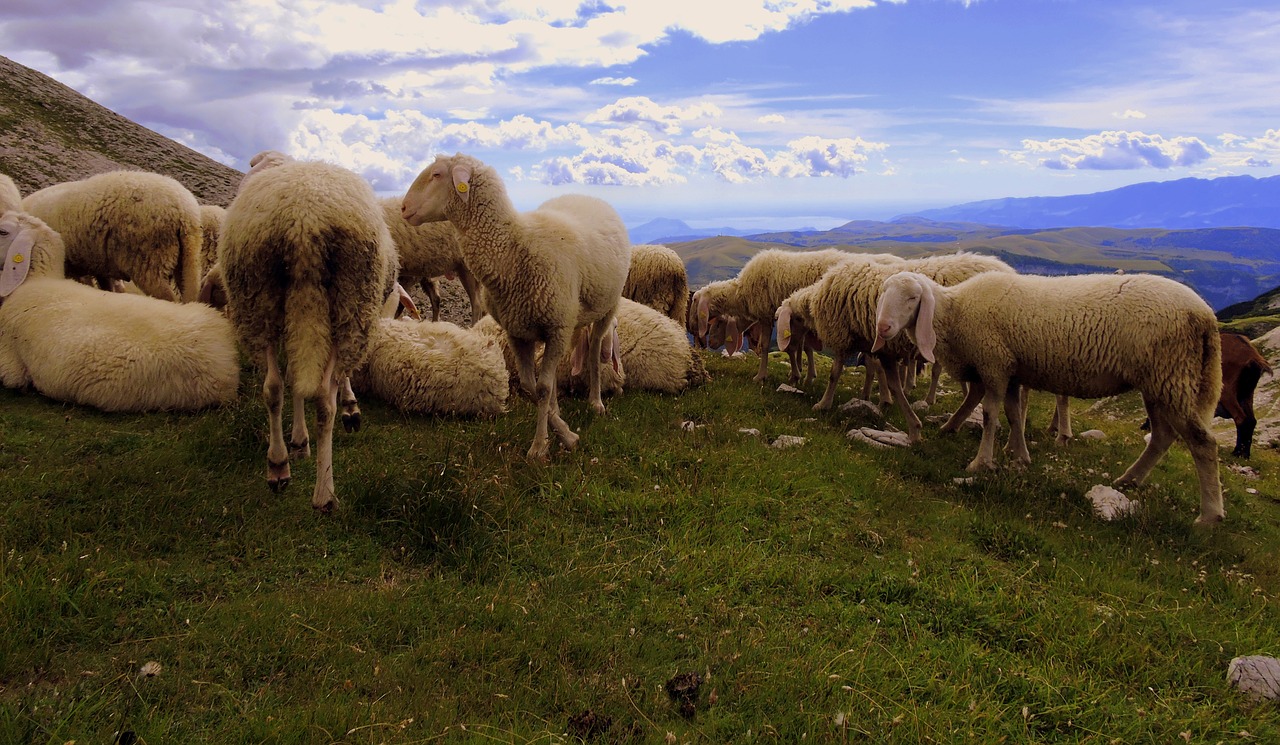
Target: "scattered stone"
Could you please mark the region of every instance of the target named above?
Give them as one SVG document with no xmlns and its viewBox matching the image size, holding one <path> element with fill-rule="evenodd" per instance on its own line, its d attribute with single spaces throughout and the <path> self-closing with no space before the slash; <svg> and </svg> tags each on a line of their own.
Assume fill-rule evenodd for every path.
<svg viewBox="0 0 1280 745">
<path fill-rule="evenodd" d="M 1237 657 L 1231 660 L 1228 667 L 1227 680 L 1238 690 L 1256 700 L 1275 700 L 1280 698 L 1280 660 L 1267 656 L 1256 655 Z"/>
<path fill-rule="evenodd" d="M 847 438 L 882 448 L 891 447 L 907 447 L 910 443 L 905 433 L 880 430 L 868 427 L 853 429 L 846 433 Z"/>
<path fill-rule="evenodd" d="M 682 430 L 687 432 L 691 432 L 698 428 L 702 428 L 706 425 L 698 424 L 692 421 L 683 421 L 680 426 Z"/>
<path fill-rule="evenodd" d="M 162 672 L 162 667 L 160 663 L 153 661 L 149 661 L 141 666 L 139 672 L 139 676 L 145 678 L 152 678 L 157 676 Z"/>
<path fill-rule="evenodd" d="M 1080 433 L 1075 436 L 1081 439 L 1106 440 L 1108 436 L 1105 432 L 1095 429 L 1091 429 Z"/>
<path fill-rule="evenodd" d="M 1239 464 L 1230 464 L 1228 467 L 1229 470 L 1250 479 L 1255 479 L 1259 478 L 1259 474 L 1255 469 L 1250 466 Z"/>
<path fill-rule="evenodd" d="M 965 485 L 972 484 L 976 481 L 974 477 L 957 477 L 952 479 L 954 484 L 961 485 Z"/>
<path fill-rule="evenodd" d="M 1246 493 L 1253 495 L 1254 495 L 1258 494 L 1258 490 L 1254 488 L 1246 488 Z"/>
<path fill-rule="evenodd" d="M 1122 493 L 1110 487 L 1103 485 L 1095 485 L 1085 494 L 1086 498 L 1092 503 L 1095 515 L 1106 521 L 1110 521 L 1129 514 L 1137 507 L 1138 503 L 1129 499 Z"/>
<path fill-rule="evenodd" d="M 750 436 L 756 437 L 760 436 L 760 430 L 753 428 L 742 428 L 737 431 Z"/>
<path fill-rule="evenodd" d="M 860 413 L 865 413 L 878 418 L 882 417 L 881 409 L 875 404 L 869 401 L 858 399 L 853 399 L 840 406 L 839 410 L 843 412 Z"/>
<path fill-rule="evenodd" d="M 803 445 L 807 442 L 807 438 L 789 435 L 780 435 L 772 442 L 771 447 L 781 449 Z"/>
<path fill-rule="evenodd" d="M 922 411 L 929 409 L 930 405 L 927 401 L 922 399 L 918 400 L 911 405 L 911 408 L 917 412 Z"/>
<path fill-rule="evenodd" d="M 800 422 L 807 423 L 811 423 L 819 421 L 816 418 L 812 417 L 807 417 L 809 418 L 804 418 L 799 420 Z"/>
<path fill-rule="evenodd" d="M 797 394 L 801 394 L 804 392 L 802 390 L 788 384 L 783 383 L 775 390 L 778 392 L 783 392 Z"/>
</svg>

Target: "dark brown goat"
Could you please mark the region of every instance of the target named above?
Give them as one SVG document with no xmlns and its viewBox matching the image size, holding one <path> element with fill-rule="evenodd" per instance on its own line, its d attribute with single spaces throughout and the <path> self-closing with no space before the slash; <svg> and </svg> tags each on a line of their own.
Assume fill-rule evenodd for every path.
<svg viewBox="0 0 1280 745">
<path fill-rule="evenodd" d="M 1257 422 L 1253 408 L 1253 396 L 1257 385 L 1263 373 L 1273 374 L 1272 368 L 1244 335 L 1231 332 L 1221 332 L 1222 362 L 1222 391 L 1215 415 L 1230 417 L 1236 425 L 1237 439 L 1233 455 L 1245 458 L 1250 458 L 1252 441 Z"/>
</svg>

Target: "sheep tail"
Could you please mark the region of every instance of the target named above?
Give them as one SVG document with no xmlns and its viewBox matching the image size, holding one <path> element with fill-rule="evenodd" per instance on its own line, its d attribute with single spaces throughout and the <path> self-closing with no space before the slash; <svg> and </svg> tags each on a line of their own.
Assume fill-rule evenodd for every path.
<svg viewBox="0 0 1280 745">
<path fill-rule="evenodd" d="M 332 350 L 331 314 L 330 299 L 317 267 L 295 266 L 285 301 L 285 347 L 287 384 L 294 393 L 312 400 L 325 389 L 324 375 Z"/>
<path fill-rule="evenodd" d="M 174 281 L 182 302 L 192 302 L 196 300 L 201 290 L 201 267 L 203 239 L 203 229 L 197 213 L 195 221 L 183 220 L 178 231 L 178 246 L 177 265 L 175 269 Z"/>
<path fill-rule="evenodd" d="M 1222 369 L 1220 336 L 1215 318 L 1211 316 L 1199 325 L 1198 333 L 1201 343 L 1201 377 L 1197 394 L 1196 410 L 1201 420 L 1207 423 L 1212 416 L 1218 404 L 1222 389 Z"/>
</svg>

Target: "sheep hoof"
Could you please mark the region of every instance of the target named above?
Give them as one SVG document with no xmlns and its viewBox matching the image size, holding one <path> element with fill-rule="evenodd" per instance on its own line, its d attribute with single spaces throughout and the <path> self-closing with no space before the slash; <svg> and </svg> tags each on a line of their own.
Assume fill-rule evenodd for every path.
<svg viewBox="0 0 1280 745">
<path fill-rule="evenodd" d="M 602 401 L 596 401 L 591 403 L 592 410 L 598 415 L 603 415 L 606 411 L 606 407 Z"/>
<path fill-rule="evenodd" d="M 966 471 L 970 473 L 976 473 L 984 471 L 993 471 L 996 467 L 994 461 L 984 460 L 980 458 L 976 458 L 966 467 Z"/>
<path fill-rule="evenodd" d="M 1222 522 L 1225 520 L 1225 514 L 1201 514 L 1194 523 L 1195 526 L 1212 526 Z"/>
<path fill-rule="evenodd" d="M 291 479 L 289 463 L 287 459 L 282 463 L 274 463 L 268 460 L 268 470 L 267 483 L 272 493 L 278 493 L 283 492 L 288 485 Z"/>
<path fill-rule="evenodd" d="M 1070 436 L 1058 435 L 1055 439 L 1055 444 L 1060 447 L 1065 446 L 1069 444 L 1073 438 Z"/>
<path fill-rule="evenodd" d="M 336 498 L 330 496 L 327 501 L 317 503 L 313 500 L 312 506 L 315 511 L 328 516 L 334 512 L 338 504 Z"/>
<path fill-rule="evenodd" d="M 580 439 L 579 435 L 569 430 L 567 433 L 562 434 L 560 438 L 563 446 L 567 451 L 571 451 L 575 449 Z"/>
<path fill-rule="evenodd" d="M 344 412 L 342 415 L 342 423 L 345 431 L 349 433 L 359 431 L 361 427 L 361 415 L 359 411 L 351 413 Z"/>
<path fill-rule="evenodd" d="M 549 447 L 545 442 L 540 445 L 536 444 L 531 446 L 527 454 L 527 459 L 531 461 L 535 461 L 543 463 L 549 462 Z"/>
<path fill-rule="evenodd" d="M 310 457 L 309 440 L 305 440 L 300 443 L 289 442 L 289 457 L 291 460 L 298 459 L 306 459 Z"/>
</svg>

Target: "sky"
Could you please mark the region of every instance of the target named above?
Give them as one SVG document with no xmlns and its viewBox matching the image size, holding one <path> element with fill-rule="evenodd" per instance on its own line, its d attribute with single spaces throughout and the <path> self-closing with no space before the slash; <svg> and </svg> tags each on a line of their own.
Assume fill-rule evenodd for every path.
<svg viewBox="0 0 1280 745">
<path fill-rule="evenodd" d="M 818 228 L 982 199 L 1091 193 L 1138 182 L 1280 173 L 1280 4 L 1272 0 L 409 0 L 8 0 L 0 6 L 0 53 L 58 80 L 138 123 L 243 171 L 254 154 L 265 149 L 336 163 L 364 175 L 381 195 L 400 194 L 437 153 L 466 152 L 497 168 L 519 210 L 570 191 L 604 197 L 631 227 L 658 217 L 681 219 L 695 227 Z"/>
</svg>

